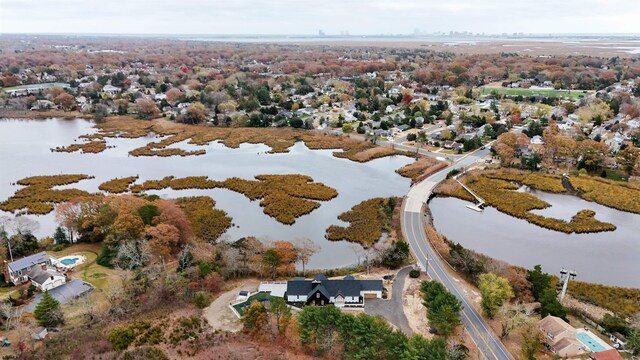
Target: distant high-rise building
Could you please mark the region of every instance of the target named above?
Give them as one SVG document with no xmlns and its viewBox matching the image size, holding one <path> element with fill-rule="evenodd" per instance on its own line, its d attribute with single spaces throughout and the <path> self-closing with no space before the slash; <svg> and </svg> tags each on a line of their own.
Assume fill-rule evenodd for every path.
<svg viewBox="0 0 640 360">
<path fill-rule="evenodd" d="M 318 31 L 318 35 L 319 37 L 323 37 L 325 36 L 325 32 L 321 29 L 319 30 Z"/>
</svg>

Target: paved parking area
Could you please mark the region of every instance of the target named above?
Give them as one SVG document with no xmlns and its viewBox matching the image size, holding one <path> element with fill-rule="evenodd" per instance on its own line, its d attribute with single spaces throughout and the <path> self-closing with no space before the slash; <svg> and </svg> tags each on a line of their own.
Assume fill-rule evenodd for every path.
<svg viewBox="0 0 640 360">
<path fill-rule="evenodd" d="M 92 285 L 79 279 L 75 279 L 64 284 L 49 291 L 50 295 L 51 295 L 62 304 L 81 296 L 93 290 L 94 289 Z M 23 312 L 30 312 L 34 311 L 37 304 L 40 300 L 42 296 L 42 293 L 38 293 L 32 302 L 16 311 L 20 314 Z"/>
<path fill-rule="evenodd" d="M 403 293 L 404 283 L 407 276 L 411 269 L 411 267 L 406 267 L 399 271 L 392 285 L 392 296 L 390 300 L 380 299 L 366 299 L 364 309 L 365 313 L 372 315 L 379 315 L 401 330 L 404 333 L 410 336 L 413 332 L 405 315 L 403 305 Z"/>
</svg>

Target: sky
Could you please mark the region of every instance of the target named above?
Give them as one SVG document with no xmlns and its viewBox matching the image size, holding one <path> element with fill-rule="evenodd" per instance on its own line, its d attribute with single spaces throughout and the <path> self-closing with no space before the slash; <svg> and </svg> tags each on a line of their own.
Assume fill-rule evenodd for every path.
<svg viewBox="0 0 640 360">
<path fill-rule="evenodd" d="M 426 33 L 457 31 L 492 34 L 521 32 L 542 34 L 559 33 L 640 33 L 640 0 L 364 0 L 142 0 L 0 0 L 0 33 L 179 34 L 251 34 L 274 35 L 283 34 L 316 35 L 321 28 L 327 35 L 337 35 L 347 30 L 351 35 L 410 34 L 417 29 Z"/>
</svg>

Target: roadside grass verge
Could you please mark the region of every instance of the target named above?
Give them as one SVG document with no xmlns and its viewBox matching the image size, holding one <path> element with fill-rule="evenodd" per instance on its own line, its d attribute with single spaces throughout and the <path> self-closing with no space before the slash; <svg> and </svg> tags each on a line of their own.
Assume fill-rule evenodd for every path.
<svg viewBox="0 0 640 360">
<path fill-rule="evenodd" d="M 442 169 L 447 167 L 447 162 L 439 161 L 432 157 L 425 156 L 420 158 L 414 162 L 399 168 L 396 172 L 400 175 L 404 177 L 412 179 L 413 182 L 418 182 L 425 178 Z"/>
</svg>

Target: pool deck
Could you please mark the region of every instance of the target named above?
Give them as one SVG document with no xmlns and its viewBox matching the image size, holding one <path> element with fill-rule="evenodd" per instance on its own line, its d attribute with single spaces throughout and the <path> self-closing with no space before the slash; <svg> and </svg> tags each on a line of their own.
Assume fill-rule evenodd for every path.
<svg viewBox="0 0 640 360">
<path fill-rule="evenodd" d="M 67 269 L 72 269 L 77 266 L 85 262 L 86 261 L 86 257 L 82 255 L 77 254 L 73 254 L 71 255 L 67 255 L 60 258 L 56 258 L 52 259 L 52 261 L 55 266 Z M 71 264 L 64 264 L 62 261 L 66 259 L 77 259 Z"/>
<path fill-rule="evenodd" d="M 592 333 L 591 331 L 580 328 L 578 328 L 576 337 L 578 341 L 582 343 L 593 352 L 599 352 L 609 350 L 614 348 L 608 344 L 603 340 L 599 338 L 596 334 Z M 581 334 L 585 334 L 582 336 L 587 336 L 594 342 L 599 345 L 604 349 L 594 349 L 589 343 L 585 343 L 580 337 Z"/>
</svg>

